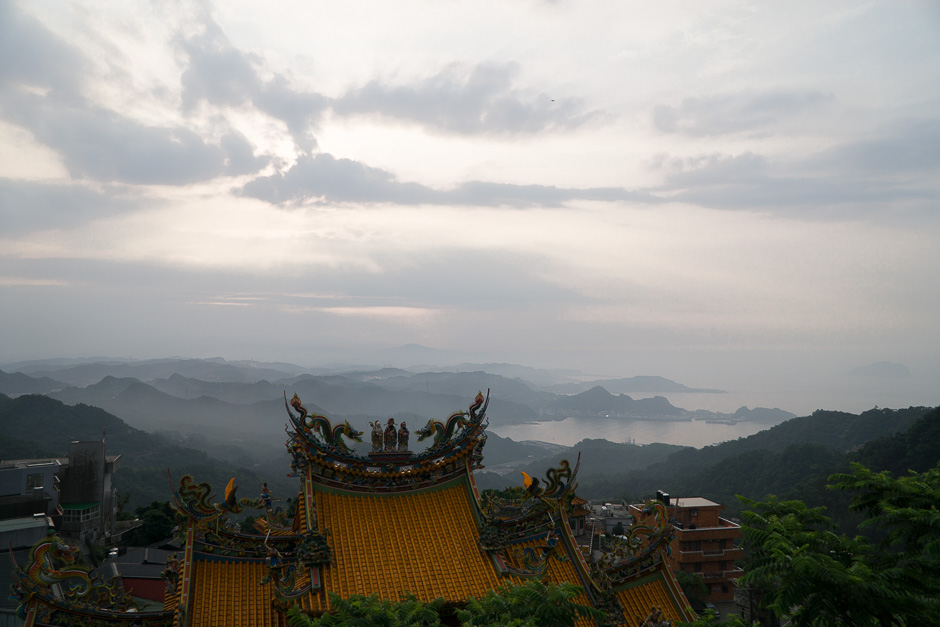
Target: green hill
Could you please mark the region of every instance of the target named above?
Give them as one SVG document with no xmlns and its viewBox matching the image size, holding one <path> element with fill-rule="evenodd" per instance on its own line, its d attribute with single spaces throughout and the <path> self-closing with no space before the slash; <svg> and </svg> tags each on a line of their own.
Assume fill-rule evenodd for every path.
<svg viewBox="0 0 940 627">
<path fill-rule="evenodd" d="M 131 493 L 128 509 L 158 501 L 171 499 L 171 489 L 167 479 L 168 470 L 175 483 L 183 474 L 190 474 L 200 481 L 207 481 L 220 492 L 233 475 L 242 487 L 241 495 L 252 496 L 262 481 L 268 481 L 274 491 L 284 497 L 293 496 L 298 486 L 284 476 L 288 465 L 287 458 L 276 473 L 272 470 L 261 475 L 256 469 L 244 468 L 230 461 L 221 461 L 202 451 L 174 444 L 164 437 L 133 428 L 115 416 L 99 408 L 81 404 L 70 406 L 45 396 L 26 395 L 15 398 L 0 395 L 0 449 L 5 459 L 45 456 L 66 456 L 69 442 L 73 440 L 96 440 L 106 435 L 109 455 L 121 455 L 121 464 L 114 476 L 114 487 L 121 493 Z M 232 458 L 248 459 L 246 454 L 231 450 Z"/>
</svg>

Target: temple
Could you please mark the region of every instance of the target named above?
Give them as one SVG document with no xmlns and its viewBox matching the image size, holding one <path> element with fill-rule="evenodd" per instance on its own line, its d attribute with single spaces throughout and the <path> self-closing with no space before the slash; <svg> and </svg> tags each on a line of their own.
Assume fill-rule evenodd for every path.
<svg viewBox="0 0 940 627">
<path fill-rule="evenodd" d="M 163 611 L 139 612 L 128 594 L 91 580 L 86 570 L 74 564 L 74 553 L 53 535 L 35 546 L 26 564 L 16 567 L 18 583 L 14 587 L 26 625 L 148 625 L 164 627 L 239 626 L 287 626 L 286 610 L 294 607 L 313 617 L 331 610 L 331 596 L 374 595 L 396 601 L 407 593 L 426 603 L 441 598 L 445 607 L 456 607 L 502 585 L 534 578 L 547 582 L 571 582 L 584 588 L 580 601 L 604 611 L 604 624 L 650 626 L 695 619 L 665 559 L 674 532 L 662 504 L 654 501 L 639 511 L 636 523 L 602 556 L 577 545 L 573 531 L 583 529 L 587 503 L 575 495 L 578 465 L 564 461 L 540 479 L 524 475 L 522 487 L 498 493 L 477 491 L 473 471 L 482 467 L 489 397 L 479 393 L 466 411 L 458 411 L 443 421 L 430 420 L 413 434 L 428 446 L 418 454 L 410 450 L 411 433 L 405 423 L 371 421 L 371 453 L 357 455 L 346 441 L 361 442 L 364 434 L 345 422 L 334 426 L 328 418 L 308 412 L 296 395 L 284 404 L 288 415 L 287 445 L 300 489 L 290 508 L 282 508 L 263 484 L 258 498 L 238 498 L 234 479 L 217 501 L 210 486 L 185 475 L 173 487 L 173 504 L 179 519 L 178 536 L 184 549 L 166 565 L 166 592 Z M 259 512 L 249 533 L 234 522 L 236 515 L 253 510 Z"/>
</svg>

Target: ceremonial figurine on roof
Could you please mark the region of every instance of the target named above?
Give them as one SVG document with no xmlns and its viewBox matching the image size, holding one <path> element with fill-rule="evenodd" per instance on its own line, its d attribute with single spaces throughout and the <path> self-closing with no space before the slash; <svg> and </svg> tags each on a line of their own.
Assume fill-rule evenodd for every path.
<svg viewBox="0 0 940 627">
<path fill-rule="evenodd" d="M 369 423 L 372 428 L 372 452 L 381 452 L 383 449 L 383 430 L 379 419 L 374 421 L 370 421 Z"/>
<path fill-rule="evenodd" d="M 384 434 L 384 447 L 385 451 L 392 451 L 396 450 L 397 442 L 397 432 L 395 426 L 394 419 L 389 417 Z"/>
<path fill-rule="evenodd" d="M 409 431 L 406 426 L 406 422 L 402 422 L 399 428 L 398 433 L 398 451 L 403 452 L 408 450 L 409 442 Z"/>
</svg>

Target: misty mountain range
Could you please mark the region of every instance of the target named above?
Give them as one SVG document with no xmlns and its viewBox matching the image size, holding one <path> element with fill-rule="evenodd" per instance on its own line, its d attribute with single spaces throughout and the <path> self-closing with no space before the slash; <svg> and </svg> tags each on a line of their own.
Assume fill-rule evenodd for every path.
<svg viewBox="0 0 940 627">
<path fill-rule="evenodd" d="M 733 421 L 745 420 L 777 423 L 795 415 L 778 409 L 742 408 L 735 414 L 693 411 L 674 406 L 664 396 L 636 399 L 617 391 L 629 388 L 636 393 L 702 391 L 659 377 L 574 381 L 571 373 L 542 370 L 507 364 L 463 364 L 444 370 L 417 370 L 397 368 L 329 370 L 304 368 L 290 364 L 227 361 L 223 359 L 164 359 L 141 361 L 102 360 L 85 363 L 52 360 L 12 364 L 13 372 L 0 371 L 0 392 L 12 396 L 29 393 L 44 394 L 70 405 L 83 404 L 103 408 L 135 427 L 152 432 L 178 433 L 187 436 L 212 433 L 219 443 L 241 445 L 246 442 L 280 447 L 283 439 L 282 427 L 285 421 L 284 396 L 298 394 L 309 411 L 323 414 L 334 420 L 347 419 L 360 431 L 375 417 L 391 417 L 409 422 L 413 431 L 430 419 L 442 420 L 455 411 L 467 409 L 477 391 L 491 390 L 489 417 L 493 426 L 590 416 L 645 420 L 708 418 Z"/>
</svg>

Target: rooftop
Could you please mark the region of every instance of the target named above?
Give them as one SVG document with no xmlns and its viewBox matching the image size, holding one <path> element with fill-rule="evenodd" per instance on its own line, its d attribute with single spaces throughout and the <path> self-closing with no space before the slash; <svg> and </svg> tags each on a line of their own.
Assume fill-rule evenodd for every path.
<svg viewBox="0 0 940 627">
<path fill-rule="evenodd" d="M 675 503 L 678 507 L 690 508 L 713 507 L 722 507 L 722 505 L 705 498 L 699 497 L 691 497 L 689 498 L 678 498 L 674 499 Z"/>
</svg>

